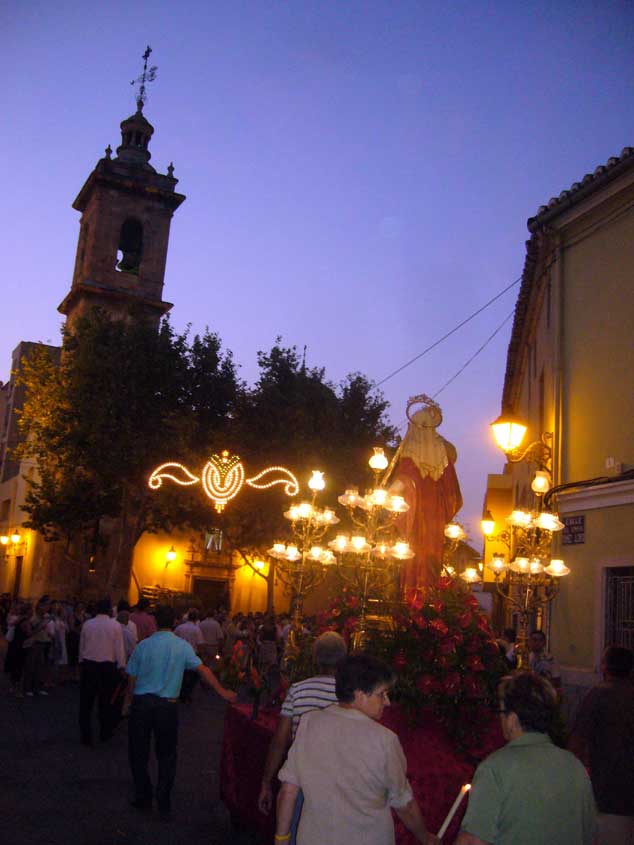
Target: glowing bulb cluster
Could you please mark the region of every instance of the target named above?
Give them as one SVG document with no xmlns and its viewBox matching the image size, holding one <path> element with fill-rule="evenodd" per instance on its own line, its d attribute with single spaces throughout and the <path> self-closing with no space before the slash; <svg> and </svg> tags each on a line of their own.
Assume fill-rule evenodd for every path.
<svg viewBox="0 0 634 845">
<path fill-rule="evenodd" d="M 302 554 L 296 544 L 286 544 L 277 542 L 266 552 L 272 557 L 278 560 L 293 563 L 302 559 Z M 315 544 L 306 555 L 306 559 L 324 565 L 329 565 L 335 563 L 335 558 L 332 552 Z"/>
<path fill-rule="evenodd" d="M 375 508 L 382 508 L 387 511 L 393 513 L 404 513 L 409 510 L 409 506 L 401 496 L 391 494 L 385 489 L 379 486 L 363 496 L 359 495 L 358 488 L 352 487 L 346 490 L 344 494 L 338 497 L 339 502 L 346 507 L 351 509 L 358 508 L 369 511 Z"/>
<path fill-rule="evenodd" d="M 349 554 L 358 555 L 370 552 L 381 558 L 385 558 L 390 557 L 399 560 L 406 560 L 414 557 L 414 553 L 406 541 L 399 540 L 391 545 L 383 542 L 373 545 L 368 542 L 365 536 L 361 535 L 355 535 L 349 536 L 344 534 L 340 534 L 328 544 L 332 550 L 341 554 Z"/>
<path fill-rule="evenodd" d="M 452 522 L 447 525 L 444 530 L 444 534 L 447 539 L 458 541 L 462 541 L 466 539 L 466 533 L 462 527 L 459 523 Z"/>
</svg>

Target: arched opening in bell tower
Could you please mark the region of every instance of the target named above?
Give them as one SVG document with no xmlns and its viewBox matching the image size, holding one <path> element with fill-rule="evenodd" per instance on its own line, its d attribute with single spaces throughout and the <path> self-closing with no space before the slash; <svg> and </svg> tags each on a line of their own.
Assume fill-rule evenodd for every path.
<svg viewBox="0 0 634 845">
<path fill-rule="evenodd" d="M 125 220 L 121 228 L 117 250 L 117 257 L 115 267 L 117 271 L 138 274 L 142 257 L 143 249 L 143 228 L 141 222 L 135 218 L 130 217 Z"/>
</svg>

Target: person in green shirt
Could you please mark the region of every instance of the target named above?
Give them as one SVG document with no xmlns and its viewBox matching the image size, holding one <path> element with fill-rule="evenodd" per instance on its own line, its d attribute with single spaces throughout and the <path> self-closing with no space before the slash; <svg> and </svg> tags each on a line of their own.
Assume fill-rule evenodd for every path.
<svg viewBox="0 0 634 845">
<path fill-rule="evenodd" d="M 456 845 L 591 845 L 595 834 L 596 814 L 591 784 L 584 767 L 571 753 L 555 746 L 548 735 L 557 710 L 557 694 L 550 682 L 532 672 L 524 671 L 504 678 L 499 689 L 501 727 L 507 744 L 484 760 L 477 768 L 469 795 L 469 804 Z"/>
</svg>

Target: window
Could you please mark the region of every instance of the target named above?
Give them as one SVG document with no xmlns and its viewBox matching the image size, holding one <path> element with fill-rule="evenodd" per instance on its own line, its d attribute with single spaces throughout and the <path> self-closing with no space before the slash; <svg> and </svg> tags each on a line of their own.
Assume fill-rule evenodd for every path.
<svg viewBox="0 0 634 845">
<path fill-rule="evenodd" d="M 606 570 L 605 632 L 604 646 L 616 645 L 631 649 L 634 648 L 634 567 L 614 567 Z"/>
<path fill-rule="evenodd" d="M 128 218 L 124 222 L 121 228 L 117 252 L 117 261 L 115 266 L 118 271 L 130 273 L 134 274 L 138 274 L 142 256 L 143 248 L 143 230 L 142 225 L 136 218 Z"/>
</svg>

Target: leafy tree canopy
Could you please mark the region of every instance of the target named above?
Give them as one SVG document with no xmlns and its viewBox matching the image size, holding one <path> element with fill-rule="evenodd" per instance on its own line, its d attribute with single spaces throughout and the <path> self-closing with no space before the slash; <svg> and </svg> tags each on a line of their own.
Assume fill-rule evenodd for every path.
<svg viewBox="0 0 634 845">
<path fill-rule="evenodd" d="M 167 319 L 157 329 L 133 313 L 129 321 L 113 320 L 96 308 L 75 322 L 72 334 L 64 333 L 61 363 L 58 367 L 42 347 L 25 363 L 22 378 L 27 394 L 20 421 L 23 439 L 19 454 L 36 458 L 39 476 L 32 482 L 26 505 L 31 525 L 51 540 L 91 530 L 104 518 L 118 519 L 123 526 L 117 564 L 128 572 L 133 548 L 141 533 L 188 525 L 198 529 L 220 526 L 234 548 L 246 553 L 265 550 L 285 528 L 282 512 L 290 502 L 278 487 L 262 493 L 246 488 L 219 517 L 198 485 L 188 488 L 166 484 L 156 493 L 146 487 L 149 474 L 160 463 L 176 459 L 198 473 L 211 453 L 226 448 L 242 457 L 250 474 L 275 463 L 290 467 L 305 487 L 311 469 L 324 469 L 329 483 L 323 499 L 334 505 L 336 495 L 348 484 L 368 481 L 367 459 L 373 445 L 391 443 L 396 436 L 386 417 L 387 403 L 364 376 L 355 372 L 337 386 L 328 381 L 322 368 L 305 366 L 295 347 L 284 348 L 279 337 L 270 352 L 258 352 L 259 378 L 250 389 L 238 378 L 236 364 L 215 333 L 207 331 L 201 336 L 176 335 Z"/>
</svg>

